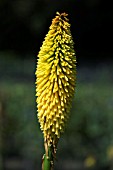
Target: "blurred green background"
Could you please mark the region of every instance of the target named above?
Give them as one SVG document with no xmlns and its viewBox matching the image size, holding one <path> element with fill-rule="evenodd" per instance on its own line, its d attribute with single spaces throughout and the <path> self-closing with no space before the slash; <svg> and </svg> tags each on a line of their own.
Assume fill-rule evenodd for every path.
<svg viewBox="0 0 113 170">
<path fill-rule="evenodd" d="M 69 17 L 71 25 L 71 29 L 75 45 L 75 49 L 77 57 L 77 79 L 76 90 L 71 112 L 71 116 L 66 129 L 59 142 L 57 153 L 57 159 L 55 163 L 55 170 L 113 170 L 113 84 L 113 71 L 112 46 L 110 42 L 112 29 L 113 15 L 113 11 L 110 3 L 105 3 L 99 0 L 87 0 L 83 1 L 77 0 L 63 0 L 59 1 L 55 0 L 14 0 L 16 1 L 1 0 L 0 3 L 0 170 L 32 170 L 41 169 L 41 159 L 44 152 L 43 143 L 43 136 L 40 129 L 36 114 L 35 91 L 35 71 L 37 54 L 44 38 L 47 33 L 52 20 L 55 16 L 56 11 L 69 13 Z"/>
</svg>

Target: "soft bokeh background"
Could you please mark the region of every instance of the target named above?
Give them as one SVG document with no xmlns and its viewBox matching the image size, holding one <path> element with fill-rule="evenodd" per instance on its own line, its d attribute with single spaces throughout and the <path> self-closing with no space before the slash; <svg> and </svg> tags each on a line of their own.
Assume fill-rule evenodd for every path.
<svg viewBox="0 0 113 170">
<path fill-rule="evenodd" d="M 43 136 L 40 130 L 36 115 L 35 90 L 35 71 L 37 54 L 44 38 L 48 31 L 52 19 L 55 17 L 56 11 L 68 13 L 71 25 L 71 30 L 75 44 L 75 49 L 77 57 L 77 79 L 76 92 L 72 107 L 70 120 L 66 130 L 59 142 L 57 153 L 57 157 L 58 159 L 55 164 L 55 170 L 113 170 L 113 64 L 112 41 L 113 19 L 113 11 L 112 6 L 110 3 L 99 0 L 46 0 L 0 0 L 0 170 L 41 170 L 41 158 L 44 152 L 43 143 Z"/>
</svg>

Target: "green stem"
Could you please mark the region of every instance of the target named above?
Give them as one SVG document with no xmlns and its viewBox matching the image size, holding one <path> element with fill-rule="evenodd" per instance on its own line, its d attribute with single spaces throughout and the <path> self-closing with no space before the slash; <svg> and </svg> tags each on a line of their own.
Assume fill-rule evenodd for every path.
<svg viewBox="0 0 113 170">
<path fill-rule="evenodd" d="M 44 156 L 42 166 L 42 170 L 53 170 L 53 157 L 52 150 L 49 146 L 48 151 L 48 153 L 44 154 Z"/>
</svg>

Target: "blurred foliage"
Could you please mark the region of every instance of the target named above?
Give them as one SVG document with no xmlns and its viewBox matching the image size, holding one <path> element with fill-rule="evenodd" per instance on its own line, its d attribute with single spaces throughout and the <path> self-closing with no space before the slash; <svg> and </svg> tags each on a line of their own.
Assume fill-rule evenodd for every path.
<svg viewBox="0 0 113 170">
<path fill-rule="evenodd" d="M 94 157 L 95 156 L 90 155 L 85 159 L 84 163 L 86 168 L 87 167 L 90 168 L 90 167 L 94 167 L 96 163 L 96 161 Z"/>
<path fill-rule="evenodd" d="M 62 160 L 72 159 L 73 161 L 77 160 L 81 160 L 84 164 L 84 166 L 97 169 L 109 165 L 112 159 L 113 155 L 113 135 L 112 131 L 113 127 L 113 97 L 112 76 L 111 71 L 112 67 L 100 66 L 96 68 L 78 68 L 78 77 L 76 91 L 71 112 L 71 116 L 64 134 L 61 138 L 59 143 L 57 155 L 59 159 L 59 167 Z M 3 112 L 0 112 L 2 119 L 2 142 L 2 154 L 5 158 L 13 156 L 23 157 L 21 158 L 25 159 L 29 159 L 39 166 L 40 159 L 43 153 L 43 136 L 39 127 L 36 115 L 35 92 L 35 63 L 34 59 L 15 59 L 15 57 L 7 57 L 7 63 L 6 60 L 1 53 L 0 74 L 1 79 L 0 88 L 0 104 L 4 103 L 4 107 Z"/>
</svg>

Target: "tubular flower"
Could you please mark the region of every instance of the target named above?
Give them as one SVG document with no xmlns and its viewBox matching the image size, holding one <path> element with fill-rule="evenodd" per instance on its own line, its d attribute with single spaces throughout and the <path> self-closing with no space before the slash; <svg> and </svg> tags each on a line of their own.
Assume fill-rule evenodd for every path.
<svg viewBox="0 0 113 170">
<path fill-rule="evenodd" d="M 49 146 L 56 146 L 61 134 L 64 130 L 67 121 L 69 116 L 72 100 L 74 93 L 75 88 L 76 70 L 76 58 L 74 48 L 74 44 L 70 30 L 70 24 L 68 23 L 67 14 L 65 13 L 59 14 L 57 11 L 57 16 L 53 19 L 47 35 L 46 36 L 38 55 L 38 59 L 36 73 L 36 93 L 37 99 L 36 99 L 38 110 L 38 114 L 37 114 L 41 129 L 43 132 L 45 141 L 48 147 Z"/>
</svg>

